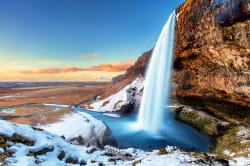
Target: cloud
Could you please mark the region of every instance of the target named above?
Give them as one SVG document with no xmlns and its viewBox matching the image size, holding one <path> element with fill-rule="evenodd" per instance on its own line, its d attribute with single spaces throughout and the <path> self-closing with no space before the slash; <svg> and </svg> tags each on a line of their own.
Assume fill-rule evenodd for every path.
<svg viewBox="0 0 250 166">
<path fill-rule="evenodd" d="M 86 68 L 79 68 L 72 66 L 67 67 L 63 68 L 52 68 L 36 70 L 30 70 L 22 71 L 19 73 L 28 74 L 47 74 L 64 73 L 72 72 L 85 71 L 98 71 L 115 72 L 121 72 L 126 71 L 126 69 L 135 63 L 133 60 L 130 60 L 125 62 L 113 63 L 101 64 L 99 65 Z"/>
<path fill-rule="evenodd" d="M 102 56 L 98 54 L 94 53 L 93 54 L 85 56 L 81 56 L 81 59 L 92 59 L 101 58 Z"/>
</svg>

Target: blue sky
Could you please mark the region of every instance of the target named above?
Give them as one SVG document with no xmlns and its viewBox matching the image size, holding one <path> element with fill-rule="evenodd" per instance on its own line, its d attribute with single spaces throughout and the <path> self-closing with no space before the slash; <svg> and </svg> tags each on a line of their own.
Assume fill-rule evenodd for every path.
<svg viewBox="0 0 250 166">
<path fill-rule="evenodd" d="M 56 68 L 71 66 L 82 67 L 89 67 L 101 64 L 123 62 L 130 60 L 136 60 L 143 52 L 152 48 L 157 40 L 162 28 L 169 16 L 178 5 L 181 4 L 182 0 L 88 0 L 0 0 L 0 57 L 6 62 L 14 62 L 29 66 L 33 69 Z M 93 54 L 97 54 L 101 57 L 93 58 L 81 59 L 81 56 L 88 56 Z M 39 63 L 41 62 L 49 62 L 47 63 Z"/>
</svg>

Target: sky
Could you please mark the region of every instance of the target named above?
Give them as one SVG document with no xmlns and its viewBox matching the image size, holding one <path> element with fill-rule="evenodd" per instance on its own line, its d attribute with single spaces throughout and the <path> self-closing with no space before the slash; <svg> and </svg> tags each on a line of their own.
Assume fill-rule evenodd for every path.
<svg viewBox="0 0 250 166">
<path fill-rule="evenodd" d="M 184 0 L 79 0 L 0 0 L 0 81 L 96 81 L 109 80 L 114 76 L 124 73 L 129 66 L 133 64 L 142 53 L 149 50 L 154 46 L 163 27 L 169 16 Z"/>
</svg>

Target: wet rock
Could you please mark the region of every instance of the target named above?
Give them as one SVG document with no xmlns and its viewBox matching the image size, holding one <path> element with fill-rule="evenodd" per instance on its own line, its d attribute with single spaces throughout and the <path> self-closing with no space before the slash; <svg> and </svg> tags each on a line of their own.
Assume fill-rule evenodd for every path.
<svg viewBox="0 0 250 166">
<path fill-rule="evenodd" d="M 32 127 L 33 130 L 41 131 L 45 131 L 44 130 L 40 128 Z"/>
<path fill-rule="evenodd" d="M 102 163 L 98 163 L 98 166 L 106 166 Z"/>
<path fill-rule="evenodd" d="M 24 138 L 24 137 L 19 135 L 15 133 L 14 133 L 12 137 L 11 138 L 7 138 L 7 140 L 15 143 L 20 143 L 24 144 L 28 146 L 34 146 L 35 142 L 26 138 Z"/>
<path fill-rule="evenodd" d="M 11 147 L 11 145 L 6 143 L 2 143 L 4 144 L 0 144 L 0 147 L 5 149 Z"/>
<path fill-rule="evenodd" d="M 115 162 L 117 160 L 114 158 L 108 158 L 108 162 Z"/>
<path fill-rule="evenodd" d="M 3 138 L 5 137 L 0 135 L 0 144 L 2 144 L 6 143 L 6 140 Z"/>
<path fill-rule="evenodd" d="M 112 157 L 115 156 L 111 153 L 105 152 L 104 155 Z"/>
<path fill-rule="evenodd" d="M 76 159 L 72 159 L 74 158 L 70 157 L 66 159 L 66 163 L 77 164 L 78 162 L 78 160 Z"/>
<path fill-rule="evenodd" d="M 0 154 L 0 163 L 4 163 L 6 158 L 8 158 L 4 155 Z"/>
<path fill-rule="evenodd" d="M 14 152 L 9 150 L 5 150 L 4 153 L 7 157 L 13 157 L 11 156 L 15 153 Z"/>
<path fill-rule="evenodd" d="M 62 150 L 58 157 L 59 160 L 62 160 L 65 156 L 65 152 L 63 151 Z"/>
<path fill-rule="evenodd" d="M 81 161 L 80 164 L 82 166 L 83 165 L 87 165 L 86 161 Z"/>
<path fill-rule="evenodd" d="M 88 154 L 91 154 L 95 152 L 96 151 L 98 150 L 94 147 L 87 151 Z"/>
<path fill-rule="evenodd" d="M 47 153 L 47 152 L 51 152 L 55 149 L 53 148 L 43 148 L 43 149 L 38 151 L 34 151 L 30 150 L 27 155 L 28 156 L 32 156 L 43 155 Z"/>
</svg>

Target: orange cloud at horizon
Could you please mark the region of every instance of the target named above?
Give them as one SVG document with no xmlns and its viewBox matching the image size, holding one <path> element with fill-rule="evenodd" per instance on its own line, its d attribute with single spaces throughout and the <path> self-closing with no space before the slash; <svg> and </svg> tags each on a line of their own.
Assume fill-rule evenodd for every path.
<svg viewBox="0 0 250 166">
<path fill-rule="evenodd" d="M 9 72 L 0 76 L 0 81 L 35 81 L 33 82 L 38 81 L 110 81 L 113 77 L 125 73 L 123 72 L 116 72 L 96 71 L 80 71 L 78 72 L 56 73 L 54 74 L 25 74 L 17 72 Z"/>
<path fill-rule="evenodd" d="M 47 74 L 64 73 L 72 72 L 85 71 L 98 71 L 115 72 L 122 72 L 127 70 L 127 68 L 128 68 L 136 62 L 132 60 L 130 60 L 126 62 L 113 63 L 101 64 L 99 65 L 86 68 L 79 68 L 72 66 L 67 67 L 63 68 L 51 68 L 35 70 L 30 70 L 20 71 L 20 73 L 25 74 Z"/>
</svg>

